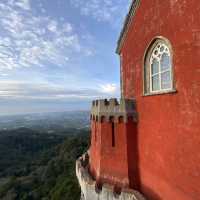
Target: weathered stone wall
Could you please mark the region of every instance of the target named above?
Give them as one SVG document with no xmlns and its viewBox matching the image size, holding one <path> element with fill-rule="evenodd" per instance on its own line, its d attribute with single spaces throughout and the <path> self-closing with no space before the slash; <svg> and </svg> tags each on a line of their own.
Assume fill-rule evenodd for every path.
<svg viewBox="0 0 200 200">
<path fill-rule="evenodd" d="M 122 58 L 123 72 L 123 93 L 125 98 L 135 98 L 137 103 L 138 121 L 138 176 L 142 192 L 150 199 L 155 200 L 200 200 L 200 158 L 199 154 L 200 148 L 200 4 L 199 0 L 141 0 L 124 41 L 120 53 Z M 171 44 L 173 55 L 173 65 L 176 93 L 148 96 L 143 96 L 143 61 L 145 52 L 152 40 L 158 36 L 162 36 L 168 39 Z"/>
<path fill-rule="evenodd" d="M 129 189 L 123 190 L 122 191 L 120 194 L 116 194 L 114 191 L 114 190 L 113 186 L 106 184 L 102 185 L 102 189 L 98 189 L 96 181 L 93 180 L 89 173 L 88 168 L 89 167 L 88 164 L 89 158 L 88 154 L 85 154 L 85 155 L 77 160 L 76 165 L 76 173 L 81 189 L 82 193 L 81 200 L 145 200 L 143 196 L 137 191 Z"/>
</svg>

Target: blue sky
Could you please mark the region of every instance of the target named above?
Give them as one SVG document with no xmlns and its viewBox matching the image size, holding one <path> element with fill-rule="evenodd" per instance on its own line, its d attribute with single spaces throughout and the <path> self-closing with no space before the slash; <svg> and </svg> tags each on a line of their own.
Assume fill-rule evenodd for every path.
<svg viewBox="0 0 200 200">
<path fill-rule="evenodd" d="M 1 115 L 7 114 L 62 111 L 71 110 L 84 110 L 89 109 L 91 100 L 99 98 L 119 97 L 119 59 L 115 52 L 116 44 L 122 24 L 131 0 L 0 0 L 0 112 Z"/>
</svg>

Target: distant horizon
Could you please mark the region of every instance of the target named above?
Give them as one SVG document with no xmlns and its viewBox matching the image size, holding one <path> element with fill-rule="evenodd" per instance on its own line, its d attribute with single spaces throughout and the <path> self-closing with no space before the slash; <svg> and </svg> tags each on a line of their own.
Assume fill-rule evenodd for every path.
<svg viewBox="0 0 200 200">
<path fill-rule="evenodd" d="M 90 109 L 86 110 L 71 110 L 55 111 L 37 112 L 32 112 L 28 113 L 30 112 L 24 113 L 18 113 L 4 114 L 0 114 L 0 117 L 17 116 L 32 115 L 40 115 L 41 113 L 41 115 L 45 114 L 43 115 L 47 114 L 51 114 L 56 113 L 54 114 L 69 112 L 90 112 Z"/>
</svg>

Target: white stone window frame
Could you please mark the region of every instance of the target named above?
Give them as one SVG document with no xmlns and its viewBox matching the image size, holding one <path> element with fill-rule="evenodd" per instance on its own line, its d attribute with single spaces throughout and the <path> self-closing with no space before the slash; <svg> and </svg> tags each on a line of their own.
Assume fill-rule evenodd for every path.
<svg viewBox="0 0 200 200">
<path fill-rule="evenodd" d="M 154 48 L 151 54 L 149 66 L 150 68 L 150 74 L 149 72 L 150 78 L 150 93 L 154 93 L 165 91 L 165 92 L 173 89 L 172 71 L 172 62 L 171 55 L 170 51 L 168 47 L 165 43 L 159 42 Z M 163 79 L 162 76 L 165 72 L 166 73 L 169 72 L 169 81 L 170 87 L 166 88 L 163 87 L 162 84 Z M 169 58 L 169 66 L 167 66 L 167 69 L 163 70 L 162 69 L 161 63 L 162 61 L 162 57 L 164 54 L 168 56 Z M 154 79 L 157 75 L 158 77 L 158 83 L 159 89 L 155 90 L 153 88 L 153 77 Z M 156 60 L 158 64 L 158 71 L 154 73 L 153 72 L 152 67 L 153 69 L 153 61 Z"/>
<path fill-rule="evenodd" d="M 160 36 L 153 39 L 148 47 L 145 52 L 144 57 L 144 61 L 143 86 L 143 94 L 144 96 L 155 95 L 159 94 L 172 93 L 177 92 L 175 88 L 174 79 L 174 73 L 173 58 L 173 54 L 171 45 L 169 41 L 163 37 Z M 159 45 L 160 45 L 164 46 L 167 51 L 164 51 L 163 54 L 166 53 L 167 53 L 170 58 L 170 70 L 162 71 L 161 72 L 161 67 L 159 63 L 159 80 L 160 88 L 157 90 L 153 90 L 152 85 L 152 68 L 151 64 L 154 57 L 152 56 L 155 51 Z M 162 73 L 166 72 L 169 71 L 170 71 L 170 87 L 162 89 L 161 84 L 161 77 L 160 77 Z M 160 64 L 161 58 L 158 59 L 160 59 L 159 62 Z"/>
</svg>

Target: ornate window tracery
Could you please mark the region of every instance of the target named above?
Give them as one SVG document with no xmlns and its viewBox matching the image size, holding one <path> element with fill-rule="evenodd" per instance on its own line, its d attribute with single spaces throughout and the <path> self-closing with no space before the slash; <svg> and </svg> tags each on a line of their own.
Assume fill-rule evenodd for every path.
<svg viewBox="0 0 200 200">
<path fill-rule="evenodd" d="M 164 40 L 158 39 L 152 45 L 148 50 L 145 59 L 144 73 L 145 77 L 144 76 L 145 82 L 144 80 L 145 88 L 145 94 L 153 94 L 171 91 L 173 90 L 173 76 L 172 55 L 171 50 L 169 46 Z"/>
</svg>

